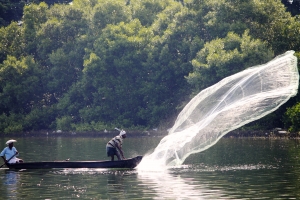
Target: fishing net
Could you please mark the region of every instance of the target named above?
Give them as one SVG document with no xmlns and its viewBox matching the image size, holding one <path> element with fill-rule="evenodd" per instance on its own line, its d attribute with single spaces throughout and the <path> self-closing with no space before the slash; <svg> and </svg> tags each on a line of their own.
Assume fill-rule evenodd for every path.
<svg viewBox="0 0 300 200">
<path fill-rule="evenodd" d="M 202 91 L 191 100 L 185 107 L 178 116 L 168 135 L 162 139 L 152 154 L 145 158 L 169 165 L 180 165 L 191 154 L 203 151 L 207 149 L 213 145 L 227 133 L 244 125 L 260 118 L 274 111 L 283 104 L 291 97 L 297 95 L 299 76 L 297 66 L 297 58 L 293 55 L 295 51 L 288 51 L 265 64 L 249 68 L 243 71 L 228 77 L 222 80 L 216 84 Z"/>
</svg>

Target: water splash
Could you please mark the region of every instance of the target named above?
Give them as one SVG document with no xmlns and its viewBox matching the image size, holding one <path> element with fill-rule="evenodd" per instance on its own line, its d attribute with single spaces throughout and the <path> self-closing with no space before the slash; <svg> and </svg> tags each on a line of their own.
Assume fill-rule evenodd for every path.
<svg viewBox="0 0 300 200">
<path fill-rule="evenodd" d="M 295 51 L 287 51 L 287 52 L 275 58 L 266 64 L 252 67 L 224 79 L 218 83 L 202 91 L 191 100 L 185 107 L 178 116 L 174 125 L 167 136 L 163 138 L 155 149 L 153 153 L 144 158 L 137 169 L 146 169 L 150 167 L 153 170 L 164 168 L 166 165 L 171 166 L 181 165 L 187 157 L 191 154 L 203 151 L 214 145 L 221 138 L 229 132 L 258 119 L 274 111 L 287 101 L 291 97 L 297 95 L 299 76 L 297 66 L 297 58 L 293 55 Z"/>
</svg>

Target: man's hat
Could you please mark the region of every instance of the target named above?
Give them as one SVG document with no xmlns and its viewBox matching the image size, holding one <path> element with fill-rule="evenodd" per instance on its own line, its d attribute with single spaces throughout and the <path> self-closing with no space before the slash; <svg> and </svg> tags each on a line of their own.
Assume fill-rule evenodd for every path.
<svg viewBox="0 0 300 200">
<path fill-rule="evenodd" d="M 17 142 L 17 141 L 12 139 L 10 140 L 9 140 L 5 143 L 8 145 L 11 143 Z"/>
<path fill-rule="evenodd" d="M 127 133 L 123 130 L 122 129 L 119 135 L 121 136 L 126 134 Z"/>
</svg>

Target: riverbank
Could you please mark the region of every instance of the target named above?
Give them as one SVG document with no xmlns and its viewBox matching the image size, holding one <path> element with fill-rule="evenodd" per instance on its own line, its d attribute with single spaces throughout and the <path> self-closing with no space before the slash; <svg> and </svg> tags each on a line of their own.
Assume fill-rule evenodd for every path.
<svg viewBox="0 0 300 200">
<path fill-rule="evenodd" d="M 119 131 L 114 130 L 110 131 L 94 131 L 84 132 L 64 131 L 47 131 L 43 130 L 41 131 L 34 131 L 18 133 L 2 134 L 2 136 L 17 137 L 113 137 L 119 134 Z M 132 131 L 128 131 L 126 130 L 128 138 L 129 137 L 162 137 L 168 134 L 166 133 L 168 132 L 158 131 L 135 131 L 137 130 Z"/>
<path fill-rule="evenodd" d="M 2 134 L 2 136 L 13 137 L 113 137 L 119 134 L 119 132 L 115 130 L 109 131 L 98 131 L 100 132 L 94 131 L 85 132 L 55 131 L 49 131 L 44 130 L 40 131 L 35 131 L 19 133 L 6 134 Z M 260 131 L 252 130 L 235 130 L 228 133 L 222 137 L 238 138 L 242 138 L 246 137 L 253 138 L 283 138 L 296 139 L 300 139 L 300 135 L 297 133 L 290 133 L 286 131 L 270 130 L 258 130 Z M 128 137 L 164 137 L 169 133 L 166 131 L 153 131 L 155 130 L 148 131 L 126 130 Z"/>
<path fill-rule="evenodd" d="M 300 135 L 297 133 L 290 133 L 286 131 L 279 129 L 275 129 L 273 130 L 258 130 L 260 131 L 252 130 L 242 130 L 244 131 L 236 130 L 232 131 L 225 135 L 224 137 L 238 137 L 236 138 L 242 137 L 246 137 L 265 138 L 283 138 L 296 139 L 300 139 Z"/>
</svg>

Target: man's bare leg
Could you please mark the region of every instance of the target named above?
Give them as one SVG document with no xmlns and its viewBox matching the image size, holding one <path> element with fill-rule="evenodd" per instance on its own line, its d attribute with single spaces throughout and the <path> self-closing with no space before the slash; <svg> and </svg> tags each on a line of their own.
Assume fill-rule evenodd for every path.
<svg viewBox="0 0 300 200">
<path fill-rule="evenodd" d="M 119 152 L 117 151 L 116 155 L 118 159 L 118 160 L 122 160 L 122 159 Z"/>
</svg>

